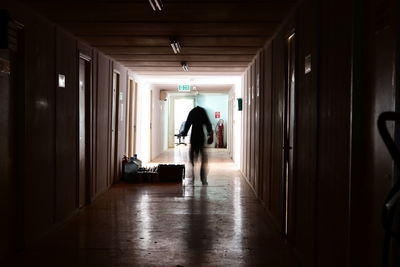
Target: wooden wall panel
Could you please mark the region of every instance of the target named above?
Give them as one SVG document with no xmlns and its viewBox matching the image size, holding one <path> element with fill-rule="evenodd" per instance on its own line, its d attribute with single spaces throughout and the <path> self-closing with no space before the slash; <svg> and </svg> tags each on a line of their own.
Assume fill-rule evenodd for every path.
<svg viewBox="0 0 400 267">
<path fill-rule="evenodd" d="M 263 149 L 264 145 L 264 140 L 263 136 L 264 132 L 263 128 L 264 126 L 264 114 L 262 109 L 263 105 L 264 97 L 264 54 L 263 50 L 260 50 L 258 55 L 259 59 L 259 70 L 258 93 L 258 103 L 257 107 L 258 117 L 258 127 L 257 132 L 258 134 L 257 139 L 258 148 L 257 146 L 258 152 L 257 177 L 258 177 L 257 193 L 261 202 L 264 204 L 264 195 L 263 191 L 264 183 L 263 165 L 264 157 Z"/>
<path fill-rule="evenodd" d="M 17 104 L 24 117 L 21 134 L 18 145 L 23 148 L 25 155 L 18 155 L 19 159 L 18 166 L 22 176 L 21 189 L 17 190 L 18 194 L 23 203 L 16 213 L 21 213 L 22 225 L 18 231 L 20 240 L 31 246 L 47 233 L 54 229 L 77 211 L 77 132 L 78 128 L 77 97 L 78 52 L 82 52 L 91 57 L 93 49 L 82 43 L 77 44 L 77 39 L 25 7 L 15 2 L 7 2 L 7 7 L 11 17 L 24 25 L 24 54 L 22 68 L 25 72 L 23 82 L 25 86 L 14 91 L 23 90 Z M 109 101 L 111 66 L 111 60 L 102 55 L 93 56 L 93 78 L 92 82 L 93 94 L 91 113 L 94 143 L 92 143 L 93 173 L 93 186 L 91 194 L 92 199 L 108 189 L 109 171 Z M 58 73 L 66 76 L 66 88 L 57 87 Z M 120 65 L 122 76 L 122 86 L 126 87 L 126 69 Z M 1 196 L 17 194 L 10 189 Z M 7 148 L 0 145 L 0 150 L 7 154 Z M 8 112 L 2 112 L 2 118 L 7 116 Z M 6 92 L 1 100 L 7 100 Z M 2 106 L 3 110 L 8 108 L 7 104 Z M 125 147 L 125 143 L 121 143 L 121 147 Z M 1 127 L 3 131 L 9 128 Z M 3 228 L 11 230 L 10 226 Z M 0 120 L 2 126 L 4 121 Z"/>
<path fill-rule="evenodd" d="M 90 158 L 88 160 L 90 167 L 89 173 L 90 179 L 90 197 L 90 201 L 92 201 L 95 195 L 96 171 L 96 115 L 95 111 L 96 109 L 96 94 L 94 89 L 97 85 L 95 73 L 95 67 L 97 63 L 93 53 L 93 49 L 85 43 L 78 41 L 77 44 L 78 56 L 84 56 L 90 58 L 90 88 L 86 89 L 88 90 L 89 103 L 86 103 L 90 106 L 86 108 L 89 113 L 87 118 L 89 121 L 89 134 L 88 132 L 89 139 L 88 143 L 90 151 L 90 155 L 86 155 Z"/>
<path fill-rule="evenodd" d="M 245 129 L 246 121 L 245 123 L 246 118 L 245 113 L 246 100 L 245 95 L 245 81 L 246 77 L 244 74 L 242 75 L 241 90 L 242 105 L 241 118 L 241 143 L 240 162 L 240 169 L 243 176 L 245 172 L 245 148 L 244 144 L 245 138 Z"/>
<path fill-rule="evenodd" d="M 316 83 L 318 72 L 316 46 L 315 48 L 316 32 L 315 0 L 304 1 L 299 8 L 299 19 L 296 30 L 296 39 L 298 46 L 298 63 L 296 97 L 296 141 L 295 160 L 294 189 L 294 216 L 292 224 L 294 236 L 291 239 L 297 254 L 301 258 L 301 262 L 306 266 L 313 266 L 315 243 L 315 235 L 316 223 L 315 219 L 316 193 L 317 143 L 317 117 L 318 119 L 317 92 L 318 88 Z M 305 57 L 312 56 L 311 73 L 305 74 Z"/>
<path fill-rule="evenodd" d="M 347 266 L 349 234 L 348 230 L 349 214 L 350 129 L 351 86 L 352 28 L 348 26 L 352 24 L 352 5 L 347 1 L 339 1 L 325 1 L 321 2 L 320 14 L 321 18 L 320 31 L 319 92 L 318 105 L 319 112 L 318 127 L 319 138 L 318 143 L 318 180 L 317 221 L 318 225 L 316 250 L 317 254 L 316 266 Z M 335 19 L 340 12 L 341 20 Z M 328 263 L 325 259 L 330 259 Z"/>
<path fill-rule="evenodd" d="M 243 175 L 247 177 L 247 151 L 247 124 L 248 118 L 247 114 L 248 104 L 247 82 L 248 78 L 247 74 L 247 70 L 244 75 L 243 93 L 244 97 L 243 106 L 243 141 L 242 145 L 243 149 Z"/>
<path fill-rule="evenodd" d="M 247 101 L 246 110 L 246 138 L 245 142 L 246 152 L 246 163 L 245 174 L 249 179 L 250 171 L 250 166 L 251 161 L 250 152 L 250 127 L 249 127 L 251 119 L 250 114 L 251 97 L 250 88 L 250 78 L 251 80 L 250 71 L 250 67 L 247 71 L 247 81 L 245 91 L 246 89 L 246 97 Z"/>
<path fill-rule="evenodd" d="M 122 174 L 122 164 L 123 156 L 126 155 L 126 123 L 127 91 L 127 72 L 125 68 L 115 62 L 113 68 L 118 71 L 120 75 L 120 79 L 118 92 L 117 111 L 118 126 L 117 131 L 118 136 L 117 153 L 118 161 L 119 163 L 117 167 L 117 177 L 114 177 L 114 181 L 118 181 Z"/>
<path fill-rule="evenodd" d="M 272 78 L 273 82 L 272 86 L 273 90 L 272 99 L 273 103 L 272 114 L 273 118 L 272 123 L 273 136 L 272 137 L 272 155 L 271 159 L 272 163 L 271 167 L 271 213 L 276 224 L 281 232 L 283 231 L 283 193 L 284 187 L 282 174 L 283 168 L 283 155 L 282 151 L 283 145 L 283 113 L 284 93 L 285 81 L 284 58 L 284 43 L 283 38 L 280 36 L 273 41 L 273 61 Z"/>
<path fill-rule="evenodd" d="M 262 189 L 263 200 L 267 209 L 270 209 L 270 203 L 271 193 L 270 189 L 271 177 L 271 167 L 272 137 L 272 104 L 273 106 L 272 97 L 272 45 L 269 43 L 264 50 L 264 59 L 263 84 L 263 91 L 262 89 L 263 99 L 261 108 L 263 115 L 263 130 L 262 134 L 263 144 L 263 160 L 261 164 L 262 168 L 263 190 Z"/>
<path fill-rule="evenodd" d="M 56 220 L 59 221 L 67 218 L 77 207 L 77 181 L 78 177 L 77 162 L 77 146 L 78 138 L 77 133 L 78 129 L 77 110 L 77 92 L 78 88 L 77 73 L 77 52 L 76 40 L 72 38 L 64 32 L 57 30 L 56 35 L 56 79 L 59 74 L 65 75 L 65 88 L 55 87 L 56 102 L 55 134 L 56 142 Z"/>
<path fill-rule="evenodd" d="M 14 142 L 15 130 L 13 121 L 15 118 L 15 114 L 14 110 L 15 106 L 15 96 L 11 89 L 11 81 L 10 74 L 4 72 L 0 72 L 0 153 L 1 157 L 0 166 L 0 212 L 6 219 L 0 220 L 0 236 L 3 236 L 0 240 L 0 260 L 11 250 L 15 247 L 15 224 L 16 220 L 15 213 L 15 201 L 14 196 L 15 192 L 15 174 L 14 169 L 15 159 Z M 5 53 L 0 53 L 0 59 L 7 61 L 9 60 L 9 52 Z"/>
<path fill-rule="evenodd" d="M 256 58 L 255 65 L 255 82 L 254 91 L 255 95 L 254 110 L 254 121 L 255 119 L 254 126 L 254 189 L 261 198 L 259 185 L 260 185 L 262 178 L 259 174 L 260 149 L 260 127 L 259 129 L 260 121 L 260 110 L 259 112 L 260 104 L 260 62 L 262 58 L 259 53 Z"/>
<path fill-rule="evenodd" d="M 101 53 L 97 53 L 98 57 L 97 58 L 98 65 L 97 66 L 97 75 L 96 73 L 97 80 L 96 95 L 97 93 L 96 102 L 96 145 L 97 150 L 96 159 L 96 194 L 103 192 L 108 187 L 110 162 L 109 143 L 109 136 L 110 132 L 109 123 L 109 117 L 110 109 L 109 101 L 110 101 L 111 79 L 110 75 L 111 71 L 110 60 Z"/>
<path fill-rule="evenodd" d="M 254 154 L 255 148 L 255 118 L 254 114 L 255 102 L 255 91 L 254 93 L 255 83 L 254 77 L 255 75 L 255 69 L 254 60 L 253 63 L 250 67 L 250 82 L 249 87 L 250 93 L 249 91 L 250 97 L 250 105 L 249 118 L 250 116 L 249 125 L 249 133 L 250 137 L 249 142 L 250 146 L 249 147 L 249 156 L 250 154 L 249 161 L 249 165 L 250 169 L 248 177 L 253 188 L 254 189 L 255 160 L 254 156 L 256 155 Z"/>
<path fill-rule="evenodd" d="M 388 190 L 393 173 L 392 162 L 375 127 L 377 118 L 381 111 L 395 109 L 394 75 L 395 29 L 393 25 L 394 1 L 359 1 L 357 11 L 352 10 L 352 2 L 305 0 L 300 3 L 296 10 L 263 50 L 264 55 L 261 103 L 260 109 L 262 121 L 259 140 L 254 132 L 257 128 L 257 103 L 247 103 L 244 124 L 247 137 L 243 139 L 246 147 L 243 169 L 247 180 L 254 186 L 259 197 L 278 228 L 283 233 L 284 201 L 282 174 L 282 132 L 285 79 L 285 35 L 295 26 L 297 48 L 296 77 L 296 105 L 294 157 L 295 163 L 293 182 L 294 187 L 288 239 L 289 243 L 294 249 L 301 266 L 376 266 L 380 264 L 383 233 L 381 226 L 381 211 L 384 195 Z M 245 91 L 250 101 L 254 92 L 251 88 L 256 83 L 258 57 L 245 74 Z M 311 73 L 305 74 L 305 59 L 311 55 Z M 253 172 L 257 157 L 261 160 L 260 173 Z M 262 144 L 262 153 L 258 154 L 251 138 L 258 144 Z M 360 12 L 366 7 L 370 8 L 367 19 Z M 352 27 L 355 15 L 357 28 Z M 262 184 L 262 191 L 256 190 Z M 338 13 L 342 19 L 336 20 Z"/>
<path fill-rule="evenodd" d="M 383 246 L 384 233 L 381 220 L 382 208 L 387 193 L 390 189 L 393 177 L 393 162 L 378 132 L 376 124 L 380 112 L 396 110 L 395 86 L 393 82 L 395 78 L 395 48 L 396 30 L 390 18 L 395 16 L 391 13 L 395 8 L 393 3 L 372 0 L 365 3 L 362 7 L 367 11 L 366 17 L 358 17 L 359 25 L 363 39 L 358 41 L 362 43 L 356 54 L 354 62 L 355 70 L 353 96 L 357 96 L 357 101 L 353 100 L 353 119 L 352 134 L 353 138 L 352 149 L 351 210 L 351 265 L 356 266 L 380 266 L 382 261 L 382 249 L 375 249 Z M 394 129 L 389 124 L 390 131 L 393 135 Z"/>
<path fill-rule="evenodd" d="M 54 222 L 55 200 L 54 202 L 55 188 L 55 93 L 55 63 L 54 59 L 55 51 L 55 27 L 32 17 L 26 17 L 24 21 L 26 34 L 25 38 L 26 52 L 26 93 L 25 106 L 26 116 L 25 151 L 26 155 L 25 170 L 24 195 L 24 224 L 26 241 L 30 242 L 40 236 L 50 228 Z"/>
</svg>

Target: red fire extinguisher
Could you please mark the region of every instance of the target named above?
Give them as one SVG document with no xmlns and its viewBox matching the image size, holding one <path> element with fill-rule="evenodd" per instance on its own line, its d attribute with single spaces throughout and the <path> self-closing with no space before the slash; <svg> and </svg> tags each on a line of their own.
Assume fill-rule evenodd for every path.
<svg viewBox="0 0 400 267">
<path fill-rule="evenodd" d="M 219 148 L 223 148 L 224 146 L 224 120 L 222 119 L 220 119 L 217 124 L 216 128 L 217 140 L 216 147 Z"/>
</svg>

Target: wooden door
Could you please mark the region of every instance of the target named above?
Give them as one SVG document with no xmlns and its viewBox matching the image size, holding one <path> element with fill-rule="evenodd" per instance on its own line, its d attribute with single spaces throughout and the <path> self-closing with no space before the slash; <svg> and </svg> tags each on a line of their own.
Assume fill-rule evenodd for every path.
<svg viewBox="0 0 400 267">
<path fill-rule="evenodd" d="M 80 57 L 79 60 L 79 71 L 78 114 L 79 121 L 78 136 L 79 139 L 78 144 L 78 155 L 79 177 L 78 183 L 79 189 L 79 193 L 78 197 L 79 207 L 80 208 L 87 204 L 90 198 L 90 171 L 89 173 L 90 165 L 89 161 L 90 155 L 90 147 L 89 143 L 90 139 L 89 134 L 90 130 L 89 115 L 90 113 L 89 108 L 90 104 L 89 99 L 89 93 L 91 76 L 90 67 L 90 60 L 86 58 Z"/>
<path fill-rule="evenodd" d="M 295 116 L 295 34 L 293 33 L 286 40 L 287 47 L 286 54 L 286 82 L 285 91 L 284 114 L 284 128 L 283 165 L 284 193 L 284 217 L 285 234 L 287 235 L 289 231 L 289 221 L 291 217 L 291 206 L 290 204 L 292 195 L 293 173 L 294 160 L 293 153 L 294 138 Z"/>
<path fill-rule="evenodd" d="M 15 245 L 14 243 L 16 230 L 14 227 L 16 220 L 14 211 L 17 206 L 14 205 L 15 193 L 15 185 L 13 180 L 15 179 L 14 165 L 15 143 L 14 139 L 15 131 L 12 122 L 15 118 L 13 110 L 15 98 L 14 98 L 10 84 L 10 64 L 7 53 L 0 52 L 0 110 L 1 114 L 0 119 L 0 154 L 2 158 L 0 166 L 0 187 L 1 191 L 0 206 L 0 211 L 4 219 L 0 221 L 0 234 L 2 237 L 0 241 L 0 257 L 4 257 L 10 250 L 10 247 L 15 250 Z"/>
<path fill-rule="evenodd" d="M 86 147 L 85 120 L 86 116 L 85 103 L 85 60 L 81 58 L 79 60 L 79 92 L 78 96 L 79 100 L 79 136 L 78 134 L 79 140 L 79 207 L 83 207 L 85 204 L 86 194 L 86 152 L 85 154 Z"/>
<path fill-rule="evenodd" d="M 0 10 L 0 27 L 4 27 L 7 30 L 0 33 L 0 39 L 5 40 L 0 45 L 0 157 L 0 213 L 3 217 L 0 221 L 0 258 L 25 248 L 24 214 L 25 186 L 24 182 L 25 166 L 25 139 L 26 135 L 25 124 L 26 119 L 25 106 L 25 33 L 24 26 L 8 17 L 8 12 Z M 15 33 L 14 38 L 8 38 L 7 31 Z"/>
</svg>

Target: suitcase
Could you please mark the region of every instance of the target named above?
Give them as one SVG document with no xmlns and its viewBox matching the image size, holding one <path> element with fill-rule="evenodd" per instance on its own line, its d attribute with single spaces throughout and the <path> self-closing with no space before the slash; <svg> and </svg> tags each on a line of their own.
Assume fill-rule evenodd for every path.
<svg viewBox="0 0 400 267">
<path fill-rule="evenodd" d="M 160 182 L 168 182 L 181 183 L 182 181 L 185 177 L 185 165 L 183 164 L 159 164 L 158 167 L 158 177 Z"/>
</svg>

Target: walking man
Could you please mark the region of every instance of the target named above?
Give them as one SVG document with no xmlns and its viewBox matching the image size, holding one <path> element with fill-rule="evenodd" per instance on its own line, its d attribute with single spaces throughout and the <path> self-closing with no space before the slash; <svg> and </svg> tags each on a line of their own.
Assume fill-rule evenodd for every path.
<svg viewBox="0 0 400 267">
<path fill-rule="evenodd" d="M 180 133 L 182 136 L 186 136 L 191 126 L 192 128 L 190 140 L 191 145 L 190 147 L 189 156 L 192 167 L 193 179 L 193 186 L 194 184 L 194 168 L 195 162 L 200 155 L 201 158 L 201 164 L 200 175 L 201 181 L 203 185 L 208 185 L 207 178 L 208 171 L 207 164 L 208 160 L 207 155 L 204 148 L 205 139 L 204 126 L 206 127 L 207 135 L 207 143 L 210 144 L 213 142 L 213 133 L 211 124 L 206 112 L 204 108 L 197 106 L 190 111 L 187 119 L 185 125 L 184 130 Z"/>
</svg>

